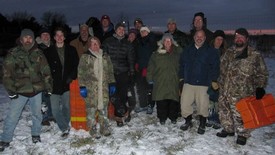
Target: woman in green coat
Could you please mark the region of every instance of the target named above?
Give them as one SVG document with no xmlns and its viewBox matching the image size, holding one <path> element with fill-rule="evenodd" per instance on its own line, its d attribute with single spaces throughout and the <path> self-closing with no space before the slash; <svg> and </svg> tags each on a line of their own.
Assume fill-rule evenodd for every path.
<svg viewBox="0 0 275 155">
<path fill-rule="evenodd" d="M 158 43 L 159 47 L 157 51 L 153 53 L 150 59 L 147 70 L 147 80 L 149 84 L 153 85 L 152 100 L 156 101 L 157 105 L 157 116 L 159 119 L 161 124 L 164 125 L 167 118 L 169 118 L 173 124 L 176 124 L 176 120 L 178 115 L 179 89 L 179 78 L 178 74 L 179 70 L 179 62 L 180 54 L 182 50 L 174 40 L 172 35 L 166 32 L 163 36 L 160 42 Z"/>
</svg>

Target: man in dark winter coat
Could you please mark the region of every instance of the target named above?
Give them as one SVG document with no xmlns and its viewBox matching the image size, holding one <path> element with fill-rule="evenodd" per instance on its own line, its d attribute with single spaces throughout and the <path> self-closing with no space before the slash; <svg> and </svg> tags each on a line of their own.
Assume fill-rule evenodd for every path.
<svg viewBox="0 0 275 155">
<path fill-rule="evenodd" d="M 68 136 L 70 129 L 69 122 L 70 124 L 70 84 L 73 80 L 77 78 L 77 69 L 79 60 L 77 52 L 74 47 L 69 45 L 64 42 L 65 38 L 65 32 L 63 28 L 57 28 L 54 33 L 54 37 L 55 43 L 54 45 L 50 47 L 44 52 L 50 66 L 53 79 L 53 90 L 52 94 L 50 98 L 51 102 L 52 112 L 58 126 L 62 132 L 61 137 L 65 138 Z"/>
<path fill-rule="evenodd" d="M 127 91 L 128 93 L 129 84 L 133 81 L 134 75 L 134 68 L 135 58 L 134 49 L 130 42 L 125 37 L 125 25 L 122 23 L 118 23 L 115 27 L 115 33 L 110 37 L 106 39 L 103 43 L 103 51 L 108 53 L 110 56 L 113 65 L 115 77 L 117 88 L 117 94 L 119 98 L 120 102 L 115 104 L 115 115 L 119 117 L 123 117 L 126 113 Z M 118 120 L 117 123 L 118 126 L 123 126 L 123 121 Z"/>
<path fill-rule="evenodd" d="M 98 35 L 96 36 L 100 39 L 101 43 L 105 41 L 105 39 L 106 39 L 112 36 L 115 32 L 113 23 L 111 21 L 110 17 L 107 15 L 103 15 L 101 19 L 101 30 L 100 30 Z"/>
<path fill-rule="evenodd" d="M 179 30 L 178 30 L 176 22 L 176 20 L 172 18 L 169 18 L 167 24 L 167 28 L 168 30 L 164 33 L 168 33 L 172 34 L 173 38 L 181 47 L 183 49 L 189 44 L 188 37 L 185 33 Z"/>
<path fill-rule="evenodd" d="M 184 51 L 181 56 L 180 63 L 180 75 L 181 83 L 185 82 L 182 89 L 181 100 L 181 112 L 186 121 L 180 128 L 183 130 L 187 130 L 190 127 L 192 127 L 192 121 L 193 107 L 192 105 L 195 101 L 197 108 L 197 113 L 200 118 L 200 124 L 198 130 L 198 134 L 204 134 L 205 132 L 206 119 L 209 113 L 208 111 L 209 103 L 209 96 L 207 93 L 208 87 L 211 85 L 216 91 L 217 87 L 217 81 L 219 74 L 219 55 L 217 50 L 209 46 L 209 44 L 205 42 L 206 38 L 204 30 L 200 30 L 195 32 L 194 39 L 195 43 L 187 47 Z"/>
</svg>

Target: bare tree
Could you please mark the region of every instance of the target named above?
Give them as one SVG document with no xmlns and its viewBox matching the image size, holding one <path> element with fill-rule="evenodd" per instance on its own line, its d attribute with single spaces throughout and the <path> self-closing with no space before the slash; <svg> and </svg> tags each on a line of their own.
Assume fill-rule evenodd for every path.
<svg viewBox="0 0 275 155">
<path fill-rule="evenodd" d="M 51 27 L 49 26 L 58 25 L 65 25 L 66 23 L 66 18 L 64 14 L 59 13 L 55 12 L 48 11 L 46 12 L 42 15 L 41 21 L 42 19 L 42 23 L 40 23 L 44 26 Z"/>
</svg>

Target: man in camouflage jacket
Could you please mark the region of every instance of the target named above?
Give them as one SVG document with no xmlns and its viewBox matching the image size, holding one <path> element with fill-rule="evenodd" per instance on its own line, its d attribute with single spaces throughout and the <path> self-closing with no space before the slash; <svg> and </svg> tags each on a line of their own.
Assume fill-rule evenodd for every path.
<svg viewBox="0 0 275 155">
<path fill-rule="evenodd" d="M 42 51 L 38 49 L 36 44 L 35 44 L 33 31 L 29 29 L 25 29 L 21 31 L 20 42 L 21 44 L 14 48 L 10 50 L 7 56 L 4 61 L 3 66 L 4 75 L 3 78 L 3 83 L 8 93 L 11 100 L 10 107 L 5 120 L 4 125 L 3 132 L 1 138 L 0 147 L 0 151 L 2 151 L 7 147 L 12 140 L 14 131 L 19 119 L 23 109 L 25 105 L 29 102 L 32 114 L 32 123 L 31 132 L 33 143 L 40 142 L 41 124 L 42 119 L 41 110 L 41 96 L 44 91 L 49 95 L 52 90 L 52 79 L 50 69 L 48 65 L 47 61 Z"/>
<path fill-rule="evenodd" d="M 261 99 L 265 93 L 264 88 L 267 84 L 268 76 L 268 72 L 264 61 L 260 53 L 253 48 L 248 45 L 248 34 L 247 30 L 243 28 L 236 29 L 234 41 L 235 45 L 228 49 L 225 53 L 221 58 L 219 85 L 220 87 L 220 96 L 218 102 L 219 115 L 221 123 L 224 129 L 216 135 L 220 137 L 234 136 L 236 131 L 238 136 L 237 140 L 237 144 L 245 145 L 248 137 L 250 137 L 251 129 L 245 129 L 240 114 L 236 109 L 235 104 L 241 99 L 246 97 L 256 95 L 256 99 Z"/>
</svg>

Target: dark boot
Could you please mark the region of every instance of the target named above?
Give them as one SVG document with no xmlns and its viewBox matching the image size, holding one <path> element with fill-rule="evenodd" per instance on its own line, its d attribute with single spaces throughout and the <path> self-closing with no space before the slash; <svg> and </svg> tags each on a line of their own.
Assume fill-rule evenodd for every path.
<svg viewBox="0 0 275 155">
<path fill-rule="evenodd" d="M 228 136 L 233 136 L 236 134 L 234 132 L 230 133 L 232 132 L 228 132 L 224 130 L 222 130 L 222 131 L 217 133 L 216 136 L 223 138 L 227 137 Z"/>
<path fill-rule="evenodd" d="M 0 152 L 2 152 L 6 149 L 5 148 L 9 147 L 9 142 L 6 142 L 0 141 Z"/>
<path fill-rule="evenodd" d="M 189 115 L 189 116 L 185 118 L 185 122 L 186 120 L 185 124 L 184 124 L 179 128 L 184 131 L 188 129 L 190 127 L 191 129 L 192 125 L 192 115 Z"/>
<path fill-rule="evenodd" d="M 247 138 L 242 136 L 240 136 L 238 135 L 236 143 L 240 145 L 245 145 L 247 140 Z"/>
<path fill-rule="evenodd" d="M 200 134 L 204 134 L 205 132 L 206 121 L 206 117 L 200 116 L 200 123 L 197 133 Z"/>
</svg>

